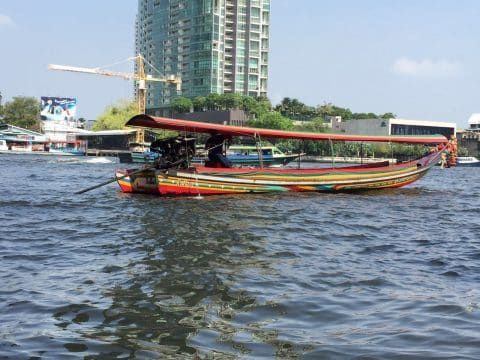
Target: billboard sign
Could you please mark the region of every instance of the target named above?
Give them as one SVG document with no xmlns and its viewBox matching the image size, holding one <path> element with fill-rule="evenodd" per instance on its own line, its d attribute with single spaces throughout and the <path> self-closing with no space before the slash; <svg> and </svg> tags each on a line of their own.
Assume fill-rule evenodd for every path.
<svg viewBox="0 0 480 360">
<path fill-rule="evenodd" d="M 75 121 L 76 115 L 77 102 L 75 98 L 44 97 L 41 97 L 41 107 L 40 112 L 41 120 L 48 121 L 62 122 L 67 123 Z"/>
</svg>

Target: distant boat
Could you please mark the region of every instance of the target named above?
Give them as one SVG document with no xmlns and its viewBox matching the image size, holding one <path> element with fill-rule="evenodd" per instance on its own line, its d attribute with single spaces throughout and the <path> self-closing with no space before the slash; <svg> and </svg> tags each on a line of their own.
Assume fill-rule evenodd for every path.
<svg viewBox="0 0 480 360">
<path fill-rule="evenodd" d="M 75 140 L 69 140 L 67 141 L 62 140 L 58 141 L 50 141 L 48 145 L 48 152 L 53 154 L 60 155 L 86 156 L 86 148 L 85 141 Z"/>
<path fill-rule="evenodd" d="M 0 151 L 7 151 L 9 150 L 6 140 L 1 139 L 0 142 Z"/>
<path fill-rule="evenodd" d="M 0 153 L 7 154 L 25 154 L 46 155 L 69 156 L 86 156 L 86 145 L 84 141 L 75 140 L 45 141 L 36 141 L 25 139 L 9 137 L 9 138 L 0 139 Z"/>
<path fill-rule="evenodd" d="M 233 166 L 260 166 L 260 162 L 266 167 L 277 167 L 286 165 L 303 154 L 286 154 L 274 146 L 261 146 L 261 161 L 260 159 L 257 147 L 254 145 L 231 145 L 227 151 L 226 158 L 231 162 Z M 161 155 L 157 152 L 149 151 L 144 151 L 142 152 L 135 152 L 119 154 L 119 159 L 121 163 L 151 163 Z M 204 163 L 208 159 L 205 157 L 197 157 L 192 158 L 191 163 Z"/>
<path fill-rule="evenodd" d="M 457 160 L 457 166 L 474 167 L 479 167 L 480 165 L 480 160 L 475 157 L 471 156 L 467 156 L 469 157 L 458 157 Z"/>
<path fill-rule="evenodd" d="M 300 154 L 285 154 L 275 146 L 261 146 L 260 152 L 262 153 L 260 158 L 258 148 L 254 145 L 233 145 L 228 148 L 226 156 L 229 161 L 235 166 L 260 166 L 262 164 L 267 167 L 275 167 L 287 165 L 290 162 L 302 155 Z"/>
</svg>

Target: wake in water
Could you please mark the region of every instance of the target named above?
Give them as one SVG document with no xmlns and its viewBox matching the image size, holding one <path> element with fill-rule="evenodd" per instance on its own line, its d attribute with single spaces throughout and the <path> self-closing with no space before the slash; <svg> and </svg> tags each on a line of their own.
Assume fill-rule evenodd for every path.
<svg viewBox="0 0 480 360">
<path fill-rule="evenodd" d="M 87 163 L 97 163 L 101 164 L 110 163 L 117 163 L 116 158 L 99 157 L 96 157 L 86 160 Z"/>
<path fill-rule="evenodd" d="M 74 164 L 108 164 L 117 163 L 116 158 L 100 157 L 94 157 L 90 158 L 86 157 L 71 157 L 69 158 L 61 158 L 49 161 L 49 163 L 53 163 Z"/>
</svg>

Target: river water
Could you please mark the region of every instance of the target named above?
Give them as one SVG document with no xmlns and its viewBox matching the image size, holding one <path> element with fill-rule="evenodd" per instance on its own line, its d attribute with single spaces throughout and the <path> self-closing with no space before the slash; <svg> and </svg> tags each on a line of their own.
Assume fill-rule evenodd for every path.
<svg viewBox="0 0 480 360">
<path fill-rule="evenodd" d="M 2 190 L 0 194 L 0 359 L 171 359 L 480 359 L 480 168 L 433 169 L 426 177 L 406 188 L 359 194 L 297 194 L 222 196 L 198 198 L 166 198 L 121 193 L 115 183 L 76 196 L 74 192 L 112 178 L 114 169 L 123 167 L 112 158 L 58 158 L 27 155 L 0 155 Z"/>
</svg>

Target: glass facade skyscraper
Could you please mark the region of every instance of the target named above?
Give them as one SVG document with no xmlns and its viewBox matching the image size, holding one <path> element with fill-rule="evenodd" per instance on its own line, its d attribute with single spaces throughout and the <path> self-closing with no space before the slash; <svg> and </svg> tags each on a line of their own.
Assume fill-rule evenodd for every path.
<svg viewBox="0 0 480 360">
<path fill-rule="evenodd" d="M 158 113 L 169 105 L 172 99 L 179 95 L 193 99 L 197 96 L 206 96 L 212 93 L 237 93 L 254 97 L 267 95 L 270 8 L 270 0 L 139 0 L 136 27 L 136 53 L 144 56 L 147 75 L 167 77 L 171 75 L 181 78 L 182 82 L 181 94 L 177 93 L 175 86 L 159 82 L 147 82 L 147 92 L 146 107 L 148 113 Z"/>
</svg>

